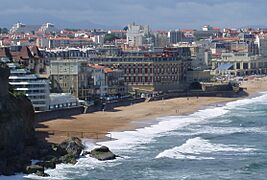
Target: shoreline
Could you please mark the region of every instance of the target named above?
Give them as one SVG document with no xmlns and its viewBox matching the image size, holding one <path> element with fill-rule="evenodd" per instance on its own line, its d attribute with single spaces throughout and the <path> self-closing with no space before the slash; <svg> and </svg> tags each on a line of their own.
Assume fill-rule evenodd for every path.
<svg viewBox="0 0 267 180">
<path fill-rule="evenodd" d="M 112 136 L 109 139 L 108 132 L 120 132 L 134 130 L 152 125 L 160 121 L 160 118 L 168 116 L 185 116 L 193 113 L 210 106 L 215 106 L 219 104 L 223 104 L 241 99 L 255 97 L 261 92 L 267 91 L 267 77 L 256 79 L 243 82 L 241 86 L 247 88 L 246 92 L 250 95 L 249 96 L 236 98 L 210 97 L 190 97 L 188 101 L 186 97 L 157 101 L 140 103 L 124 107 L 118 107 L 111 111 L 83 114 L 67 118 L 57 119 L 39 123 L 42 128 L 36 128 L 37 131 L 48 132 L 54 130 L 85 132 L 94 132 L 99 134 L 88 133 L 84 135 L 83 139 L 90 139 L 90 141 L 94 143 L 112 140 Z M 45 139 L 50 143 L 58 144 L 66 138 L 66 135 L 58 133 L 53 134 L 55 135 L 50 135 Z M 70 135 L 75 137 L 75 133 Z"/>
</svg>

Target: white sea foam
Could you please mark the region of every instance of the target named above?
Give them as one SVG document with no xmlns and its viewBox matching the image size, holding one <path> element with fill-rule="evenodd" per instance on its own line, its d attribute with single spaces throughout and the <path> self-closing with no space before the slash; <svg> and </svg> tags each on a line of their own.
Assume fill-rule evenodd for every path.
<svg viewBox="0 0 267 180">
<path fill-rule="evenodd" d="M 255 151 L 256 149 L 249 147 L 240 147 L 236 145 L 213 144 L 207 140 L 197 137 L 196 138 L 188 139 L 185 143 L 180 146 L 169 149 L 162 152 L 157 155 L 156 158 L 162 158 L 164 157 L 176 159 L 199 159 L 197 160 L 206 159 L 215 159 L 212 157 L 207 157 L 208 154 L 216 152 L 237 152 L 241 153 Z"/>
<path fill-rule="evenodd" d="M 220 135 L 224 135 L 238 133 L 252 133 L 265 134 L 267 133 L 267 129 L 265 128 L 247 127 L 215 127 L 204 125 L 200 126 L 202 127 L 194 127 L 186 128 L 186 131 L 180 132 L 170 132 L 170 135 L 185 136 L 197 136 L 203 134 L 209 134 Z M 164 134 L 167 135 L 169 134 Z"/>
<path fill-rule="evenodd" d="M 258 101 L 258 102 L 263 101 L 267 99 L 267 95 L 262 96 L 251 99 L 239 100 L 235 102 L 228 103 L 224 106 L 207 108 L 207 109 L 200 110 L 190 115 L 186 116 L 173 116 L 158 118 L 159 123 L 151 126 L 137 129 L 135 131 L 111 132 L 112 138 L 116 139 L 112 141 L 101 142 L 96 145 L 105 145 L 109 147 L 115 153 L 120 155 L 127 156 L 129 151 L 133 151 L 139 148 L 145 148 L 144 144 L 150 143 L 152 141 L 157 137 L 164 136 L 166 132 L 170 132 L 193 124 L 205 123 L 211 119 L 221 116 L 227 113 L 230 109 L 235 107 L 244 105 Z M 116 161 L 101 162 L 89 157 L 85 158 L 81 158 L 75 166 L 60 164 L 62 165 L 57 165 L 57 168 L 52 170 L 46 170 L 46 172 L 52 176 L 47 179 L 66 179 L 69 173 L 79 173 L 79 177 L 83 173 L 91 169 L 98 168 L 104 168 L 117 165 L 121 163 L 122 159 L 114 160 Z M 202 150 L 208 151 L 209 146 L 214 149 L 219 149 L 227 151 L 231 150 L 234 151 L 236 150 L 249 151 L 253 149 L 249 148 L 244 148 L 217 144 L 214 145 L 209 143 L 204 140 L 199 140 L 197 139 L 192 141 L 196 143 L 199 141 L 202 143 L 204 142 L 204 148 L 202 145 Z M 212 159 L 213 157 L 204 157 L 197 156 L 194 153 L 202 153 L 197 151 L 194 147 L 191 147 L 191 150 L 193 153 L 192 155 L 188 154 L 185 155 L 181 153 L 179 154 L 176 153 L 176 157 L 180 156 L 182 160 L 184 158 L 197 159 Z M 85 140 L 84 143 L 89 151 L 90 150 L 97 146 L 90 142 Z M 162 158 L 164 154 L 169 154 L 168 151 L 172 152 L 171 150 L 167 150 L 163 152 L 158 157 L 162 156 Z M 188 150 L 190 150 L 190 147 L 187 146 Z M 186 145 L 182 147 L 186 149 Z M 176 152 L 174 148 L 173 152 Z"/>
</svg>

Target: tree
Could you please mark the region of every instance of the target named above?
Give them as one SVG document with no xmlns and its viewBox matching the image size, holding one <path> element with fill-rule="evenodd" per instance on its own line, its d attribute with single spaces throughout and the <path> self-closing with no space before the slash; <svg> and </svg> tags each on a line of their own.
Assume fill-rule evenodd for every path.
<svg viewBox="0 0 267 180">
<path fill-rule="evenodd" d="M 118 37 L 113 34 L 106 34 L 104 38 L 104 41 L 108 41 L 111 42 L 115 40 L 116 39 L 120 39 Z"/>
</svg>

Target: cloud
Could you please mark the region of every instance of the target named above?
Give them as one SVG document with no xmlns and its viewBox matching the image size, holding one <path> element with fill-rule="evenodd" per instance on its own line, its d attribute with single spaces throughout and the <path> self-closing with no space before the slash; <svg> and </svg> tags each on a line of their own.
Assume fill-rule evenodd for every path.
<svg viewBox="0 0 267 180">
<path fill-rule="evenodd" d="M 198 28 L 205 24 L 209 24 L 220 27 L 229 26 L 238 27 L 247 25 L 262 24 L 267 24 L 266 15 L 267 1 L 263 0 L 213 0 L 74 0 L 48 0 L 44 1 L 28 0 L 0 0 L 0 25 L 9 25 L 19 21 L 27 23 L 36 23 L 40 24 L 44 21 L 56 21 L 56 23 L 73 24 L 91 23 L 122 27 L 127 24 L 133 22 L 144 24 L 148 24 L 157 29 L 190 28 Z"/>
</svg>

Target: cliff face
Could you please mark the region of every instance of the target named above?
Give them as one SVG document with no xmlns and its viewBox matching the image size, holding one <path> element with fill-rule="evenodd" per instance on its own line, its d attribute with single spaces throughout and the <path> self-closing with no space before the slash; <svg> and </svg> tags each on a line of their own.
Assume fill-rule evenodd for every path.
<svg viewBox="0 0 267 180">
<path fill-rule="evenodd" d="M 26 148 L 34 143 L 34 130 L 33 126 L 34 118 L 34 113 L 32 105 L 30 101 L 24 96 L 17 97 L 8 93 L 8 86 L 9 68 L 0 65 L 0 175 L 3 174 L 7 175 L 12 174 L 16 172 L 20 172 L 25 164 L 23 161 L 27 161 L 26 165 L 30 159 L 27 156 L 25 152 L 24 154 Z"/>
</svg>

